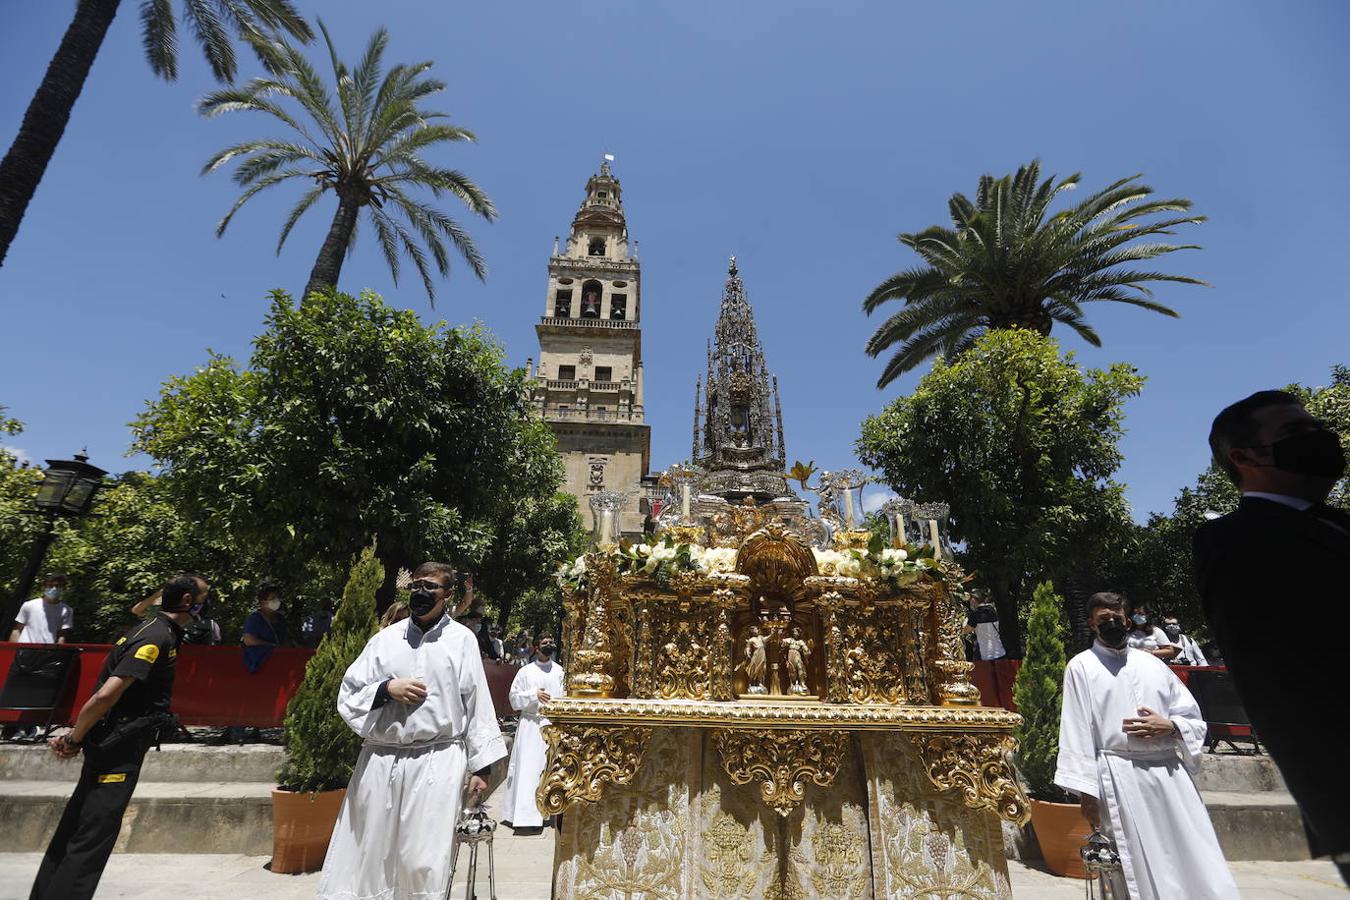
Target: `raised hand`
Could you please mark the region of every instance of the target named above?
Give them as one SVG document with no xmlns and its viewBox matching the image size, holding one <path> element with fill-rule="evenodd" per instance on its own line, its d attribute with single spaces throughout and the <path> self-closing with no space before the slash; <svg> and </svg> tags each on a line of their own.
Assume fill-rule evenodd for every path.
<svg viewBox="0 0 1350 900">
<path fill-rule="evenodd" d="M 390 680 L 388 684 L 388 693 L 391 699 L 404 704 L 413 705 L 423 702 L 427 696 L 427 690 L 425 684 L 417 680 L 409 678 L 396 678 Z"/>
</svg>

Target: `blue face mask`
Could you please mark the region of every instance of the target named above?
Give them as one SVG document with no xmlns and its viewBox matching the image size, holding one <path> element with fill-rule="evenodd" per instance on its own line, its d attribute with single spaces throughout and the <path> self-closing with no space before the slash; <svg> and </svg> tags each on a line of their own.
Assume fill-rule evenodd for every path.
<svg viewBox="0 0 1350 900">
<path fill-rule="evenodd" d="M 62 595 L 62 589 L 55 587 L 49 587 L 42 592 L 45 599 L 54 601 L 59 600 Z"/>
</svg>

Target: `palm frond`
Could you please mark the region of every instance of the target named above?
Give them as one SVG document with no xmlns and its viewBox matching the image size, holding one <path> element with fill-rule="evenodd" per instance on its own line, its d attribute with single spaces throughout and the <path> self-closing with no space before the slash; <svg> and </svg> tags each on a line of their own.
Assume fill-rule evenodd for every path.
<svg viewBox="0 0 1350 900">
<path fill-rule="evenodd" d="M 1028 326 L 1044 331 L 1056 324 L 1068 327 L 1089 343 L 1100 343 L 1100 337 L 1086 320 L 1078 303 L 1107 301 L 1126 303 L 1171 316 L 1175 311 L 1151 298 L 1151 284 L 1168 283 L 1204 285 L 1200 279 L 1134 267 L 1138 263 L 1198 245 L 1159 241 L 1181 226 L 1202 223 L 1186 198 L 1158 198 L 1138 173 L 1115 181 L 1076 204 L 1052 212 L 1057 197 L 1080 184 L 1081 175 L 1042 177 L 1039 161 L 1034 160 L 1006 176 L 981 175 L 973 201 L 958 192 L 947 202 L 951 228 L 938 226 L 899 235 L 899 241 L 917 254 L 926 265 L 896 273 L 873 289 L 863 300 L 864 311 L 871 316 L 886 302 L 901 300 L 905 307 L 887 317 L 865 346 L 871 356 L 891 352 L 880 385 L 917 366 L 924 354 L 960 355 L 988 328 Z"/>
<path fill-rule="evenodd" d="M 235 25 L 245 31 L 270 74 L 241 88 L 214 91 L 199 102 L 198 109 L 206 117 L 237 111 L 263 112 L 287 125 L 301 140 L 262 139 L 242 142 L 219 151 L 204 165 L 203 174 L 234 163 L 233 178 L 244 190 L 216 230 L 222 235 L 235 213 L 261 190 L 301 176 L 312 182 L 283 222 L 277 245 L 279 253 L 298 221 L 327 190 L 341 192 L 340 209 L 363 208 L 397 285 L 404 258 L 412 261 L 434 306 L 433 268 L 444 277 L 451 273 L 450 245 L 462 256 L 480 279 L 486 276 L 486 263 L 466 229 L 437 206 L 419 200 L 408 193 L 417 187 L 437 198 L 451 194 L 476 214 L 492 222 L 498 213 L 485 192 L 462 172 L 431 163 L 422 156 L 437 145 L 475 140 L 470 130 L 444 121 L 446 115 L 421 107 L 422 100 L 444 90 L 444 84 L 428 75 L 431 62 L 382 68 L 388 37 L 383 29 L 375 31 L 355 69 L 341 61 L 333 37 L 322 21 L 317 23 L 332 72 L 331 87 L 301 51 L 283 38 L 253 29 L 244 9 Z M 314 270 L 331 282 L 340 275 L 341 260 L 321 254 Z M 355 250 L 357 225 L 352 225 L 343 249 L 348 255 Z M 255 3 L 265 0 L 216 0 L 220 2 Z"/>
<path fill-rule="evenodd" d="M 171 0 L 141 0 L 140 15 L 142 26 L 142 41 L 146 56 L 154 73 L 167 81 L 175 81 L 177 76 L 177 45 L 176 24 Z"/>
<path fill-rule="evenodd" d="M 280 255 L 285 242 L 294 226 L 303 215 L 328 189 L 325 185 L 319 185 L 307 192 L 292 209 L 280 233 L 276 248 L 276 255 Z"/>
<path fill-rule="evenodd" d="M 183 19 L 202 49 L 214 76 L 218 81 L 229 82 L 233 80 L 236 72 L 236 59 L 230 35 L 212 0 L 184 0 Z"/>
<path fill-rule="evenodd" d="M 289 179 L 299 177 L 305 177 L 306 173 L 295 170 L 287 170 L 262 179 L 252 185 L 241 194 L 230 210 L 217 225 L 215 236 L 219 237 L 223 235 L 234 215 L 253 197 L 262 190 Z"/>
</svg>

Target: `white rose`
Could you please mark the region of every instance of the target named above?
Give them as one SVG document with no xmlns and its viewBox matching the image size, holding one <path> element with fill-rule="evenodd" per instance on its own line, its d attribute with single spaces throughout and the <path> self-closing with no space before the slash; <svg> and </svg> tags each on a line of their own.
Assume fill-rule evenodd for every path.
<svg viewBox="0 0 1350 900">
<path fill-rule="evenodd" d="M 570 575 L 577 576 L 584 574 L 586 571 L 586 560 L 584 556 L 580 556 L 575 561 L 570 570 Z"/>
<path fill-rule="evenodd" d="M 908 558 L 905 550 L 894 548 L 886 548 L 881 551 L 880 557 L 883 564 L 891 566 L 898 565 Z"/>
</svg>

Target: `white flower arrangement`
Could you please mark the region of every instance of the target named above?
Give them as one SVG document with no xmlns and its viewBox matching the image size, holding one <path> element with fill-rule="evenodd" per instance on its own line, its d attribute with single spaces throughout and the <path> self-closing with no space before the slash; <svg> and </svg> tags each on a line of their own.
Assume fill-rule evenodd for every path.
<svg viewBox="0 0 1350 900">
<path fill-rule="evenodd" d="M 817 568 L 821 575 L 885 581 L 900 585 L 912 584 L 922 577 L 941 578 L 940 568 L 927 547 L 912 557 L 906 549 L 884 547 L 880 539 L 875 537 L 866 549 L 835 550 L 811 548 Z M 703 574 L 730 573 L 735 571 L 738 547 L 706 547 L 696 544 L 677 544 L 668 537 L 657 543 L 625 544 L 610 551 L 618 572 L 624 575 L 638 575 L 662 582 L 675 572 L 697 572 Z M 561 587 L 575 591 L 583 589 L 588 575 L 585 555 L 570 564 L 564 564 L 555 576 Z"/>
</svg>

